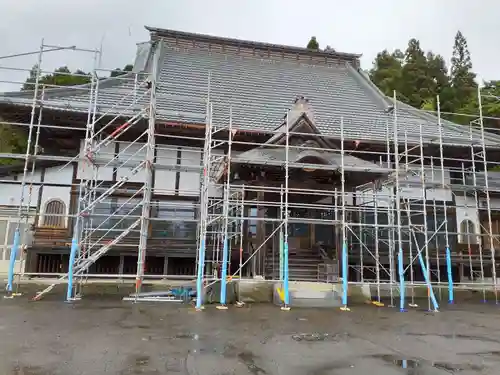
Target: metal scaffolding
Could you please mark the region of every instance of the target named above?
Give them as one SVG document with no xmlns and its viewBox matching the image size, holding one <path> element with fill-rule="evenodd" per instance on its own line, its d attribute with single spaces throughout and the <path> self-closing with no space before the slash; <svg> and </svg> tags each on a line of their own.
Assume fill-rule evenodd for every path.
<svg viewBox="0 0 500 375">
<path fill-rule="evenodd" d="M 300 205 L 289 203 L 289 196 L 295 193 L 328 196 L 334 197 L 333 204 L 322 204 L 320 210 L 334 210 L 335 216 L 327 223 L 333 227 L 341 227 L 341 250 L 339 255 L 343 293 L 342 310 L 349 310 L 347 300 L 349 285 L 359 283 L 376 285 L 375 304 L 381 305 L 382 288 L 389 293 L 390 305 L 394 305 L 396 290 L 399 295 L 400 310 L 404 312 L 407 306 L 416 307 L 415 288 L 422 287 L 427 289 L 428 309 L 436 312 L 439 307 L 438 298 L 443 301 L 443 289 L 447 291 L 444 301 L 454 303 L 454 288 L 480 288 L 485 296 L 487 291 L 493 292 L 496 301 L 496 266 L 494 254 L 498 234 L 494 233 L 489 194 L 494 190 L 486 184 L 477 184 L 478 173 L 487 182 L 489 170 L 498 163 L 486 160 L 485 126 L 482 122 L 482 114 L 472 123 L 478 126 L 462 127 L 470 135 L 470 142 L 459 144 L 456 139 L 444 136 L 439 97 L 436 124 L 438 155 L 427 154 L 423 138 L 422 122 L 417 125 L 419 129 L 417 142 L 409 143 L 406 128 L 402 133 L 398 125 L 398 103 L 394 92 L 394 108 L 387 124 L 387 146 L 386 161 L 379 163 L 386 166 L 386 176 L 348 191 L 345 185 L 345 175 L 348 168 L 345 162 L 345 155 L 362 157 L 370 152 L 345 149 L 344 145 L 353 140 L 345 138 L 343 117 L 340 121 L 340 165 L 334 168 L 340 175 L 340 185 L 326 191 L 304 188 L 295 190 L 289 186 L 289 172 L 295 168 L 312 168 L 308 165 L 289 162 L 289 151 L 298 148 L 289 144 L 288 139 L 293 136 L 307 136 L 311 134 L 290 132 L 287 113 L 285 128 L 279 131 L 285 134 L 285 161 L 278 163 L 285 177 L 280 208 L 285 213 L 276 218 L 270 217 L 261 219 L 267 222 L 278 222 L 279 230 L 285 233 L 279 236 L 280 248 L 280 276 L 278 281 L 283 285 L 284 295 L 282 300 L 284 309 L 289 307 L 288 269 L 289 255 L 288 231 L 290 210 Z M 225 302 L 225 286 L 231 278 L 227 278 L 227 210 L 223 210 L 221 218 L 225 220 L 218 233 L 223 251 L 220 274 L 204 271 L 206 238 L 210 232 L 200 232 L 197 309 L 202 309 L 204 289 L 215 282 L 222 282 L 220 301 Z M 483 233 L 461 229 L 450 223 L 448 208 L 461 209 L 461 205 L 453 202 L 457 196 L 473 193 L 476 210 L 480 210 L 479 201 L 480 191 L 486 195 L 488 217 L 486 229 L 481 223 Z M 214 142 L 213 134 L 221 131 L 209 121 L 205 141 L 207 156 L 204 160 L 204 171 L 229 171 L 232 165 L 242 162 L 231 157 L 230 146 L 224 157 L 213 157 L 213 149 L 224 144 L 245 143 L 233 141 L 235 129 L 229 132 L 228 140 Z M 473 242 L 480 247 L 474 255 L 470 243 L 467 244 L 472 282 L 463 281 L 463 266 L 465 262 L 462 252 L 451 248 L 451 239 L 456 237 L 476 238 Z M 230 173 L 226 175 L 224 184 L 218 185 L 214 182 L 223 177 L 206 172 L 204 191 L 216 186 L 224 190 L 222 206 L 227 207 L 232 204 L 231 192 L 240 190 L 242 185 L 229 183 Z M 444 156 L 445 146 L 472 150 L 470 159 Z M 489 243 L 492 280 L 487 282 L 485 276 L 485 261 L 482 248 L 485 238 Z M 275 192 L 277 187 L 245 185 L 247 194 L 253 189 L 268 193 Z M 246 162 L 265 168 L 277 162 L 266 160 L 249 160 Z M 214 223 L 209 214 L 201 215 L 201 228 L 210 227 Z M 473 264 L 479 263 L 481 282 L 473 282 Z M 242 194 L 241 213 L 246 212 L 245 207 L 255 204 Z M 483 171 L 477 171 L 474 157 L 480 157 L 484 164 Z M 277 230 L 269 232 L 261 245 L 277 237 Z M 304 217 L 300 222 L 318 224 L 324 224 L 321 219 L 308 219 Z M 277 205 L 277 201 L 258 201 L 261 206 L 272 207 Z M 240 217 L 240 222 L 260 220 L 256 217 L 245 215 Z M 465 164 L 470 165 L 472 181 L 467 179 L 464 170 Z M 460 279 L 454 279 L 453 267 L 459 267 Z M 319 208 L 316 203 L 300 206 L 312 210 Z M 478 145 L 472 136 L 479 134 L 483 141 Z M 210 199 L 206 198 L 201 206 L 212 207 Z M 419 268 L 422 280 L 417 282 L 414 275 Z M 450 196 L 439 199 L 435 194 L 439 191 Z M 350 269 L 358 276 L 356 281 L 350 280 Z M 373 279 L 364 277 L 367 269 L 374 275 Z M 460 182 L 456 177 L 446 178 L 447 173 L 460 175 Z M 208 263 L 218 262 L 218 251 Z M 403 193 L 409 189 L 416 190 L 412 196 Z M 362 203 L 355 204 L 346 202 L 348 198 Z M 363 222 L 368 216 L 374 219 L 372 223 Z M 406 298 L 406 290 L 411 292 L 409 304 Z M 382 281 L 382 273 L 387 274 L 388 280 Z M 380 252 L 380 246 L 386 246 L 386 252 Z M 445 276 L 442 275 L 442 264 L 446 267 Z M 366 238 L 375 239 L 370 246 Z M 385 223 L 381 222 L 381 215 L 385 215 Z M 315 165 L 312 167 L 327 169 L 323 166 Z M 453 167 L 458 161 L 462 167 Z M 337 200 L 337 191 L 343 199 Z M 473 151 L 478 148 L 482 149 L 480 153 Z"/>
<path fill-rule="evenodd" d="M 342 292 L 342 310 L 349 310 L 348 291 L 351 285 L 367 284 L 375 288 L 374 302 L 380 306 L 386 296 L 394 306 L 398 295 L 400 311 L 416 306 L 417 289 L 426 289 L 429 310 L 437 310 L 442 300 L 453 303 L 456 288 L 478 288 L 486 301 L 490 291 L 498 302 L 495 251 L 498 241 L 491 201 L 499 189 L 489 172 L 496 163 L 488 158 L 489 144 L 482 109 L 482 94 L 478 88 L 479 114 L 468 126 L 456 126 L 465 137 L 459 140 L 444 133 L 445 126 L 451 126 L 443 117 L 437 97 L 436 136 L 430 149 L 424 138 L 422 122 L 413 124 L 413 135 L 399 125 L 400 105 L 394 93 L 392 110 L 376 119 L 386 124 L 386 142 L 373 151 L 356 147 L 358 140 L 346 136 L 345 125 L 350 119 L 345 116 L 336 117 L 340 135 L 311 134 L 293 130 L 297 118 L 286 110 L 283 123 L 263 141 L 262 132 L 239 127 L 238 116 L 252 103 L 221 103 L 211 99 L 212 74 L 207 77 L 206 96 L 178 100 L 201 102 L 206 111 L 198 116 L 205 123 L 205 137 L 159 130 L 159 97 L 171 99 L 174 95 L 158 83 L 163 42 L 152 42 L 153 51 L 148 72 L 134 72 L 113 79 L 121 82 L 117 92 L 122 98 L 104 110 L 100 103 L 103 81 L 99 74 L 99 51 L 81 50 L 93 54 L 94 66 L 88 85 L 65 88 L 76 93 L 85 92 L 88 97 L 86 127 L 73 129 L 84 133 L 82 150 L 75 156 L 48 155 L 40 153 L 40 130 L 58 128 L 52 124 L 45 124 L 43 114 L 51 102 L 46 93 L 56 88 L 40 82 L 42 57 L 47 51 L 78 48 L 41 45 L 39 54 L 29 123 L 8 122 L 12 126 L 28 126 L 28 144 L 25 154 L 0 154 L 4 158 L 24 160 L 24 170 L 19 181 L 20 191 L 17 226 L 10 257 L 7 291 L 11 297 L 16 294 L 15 268 L 19 250 L 28 246 L 21 229 L 35 214 L 30 210 L 33 186 L 52 182 L 37 183 L 33 177 L 37 163 L 44 160 L 59 161 L 68 165 L 79 161 L 81 178 L 71 184 L 77 195 L 76 210 L 63 216 L 73 227 L 67 272 L 58 274 L 58 280 L 34 297 L 40 299 L 60 282 L 68 282 L 67 301 L 79 299 L 83 283 L 90 277 L 106 277 L 90 273 L 90 267 L 117 245 L 127 246 L 136 251 L 135 298 L 139 295 L 144 279 L 149 233 L 153 223 L 177 220 L 153 217 L 153 195 L 172 194 L 154 186 L 153 171 L 164 169 L 180 170 L 174 161 L 157 161 L 154 150 L 173 148 L 180 141 L 194 147 L 193 154 L 201 157 L 200 165 L 184 168 L 200 173 L 197 230 L 196 269 L 194 275 L 197 291 L 196 308 L 202 310 L 208 288 L 220 282 L 219 309 L 227 308 L 227 285 L 235 279 L 264 277 L 280 284 L 282 309 L 290 308 L 290 280 L 303 280 L 295 267 L 290 267 L 302 245 L 292 244 L 298 231 L 306 227 L 309 235 L 318 228 L 327 227 L 329 245 L 308 243 L 319 255 L 315 281 L 341 284 Z M 299 184 L 297 170 L 309 174 L 320 170 L 330 185 L 324 188 Z M 99 215 L 97 207 L 119 193 L 127 197 L 110 216 Z M 129 170 L 110 185 L 100 174 L 109 166 Z M 306 151 L 315 155 L 324 154 L 336 161 L 329 164 L 298 159 L 296 155 Z M 235 178 L 243 164 L 259 172 L 250 180 Z M 469 208 L 477 213 L 470 227 L 456 217 L 458 211 L 469 212 Z M 106 154 L 107 147 L 121 141 L 127 133 L 128 145 L 111 156 Z M 322 138 L 330 147 L 294 142 L 298 138 L 311 139 Z M 139 186 L 126 187 L 132 176 L 143 176 Z M 226 122 L 214 121 L 216 111 L 227 111 Z M 448 156 L 446 148 L 458 148 L 464 156 Z M 352 175 L 362 176 L 363 183 L 351 183 Z M 245 156 L 252 150 L 265 150 L 261 155 Z M 249 240 L 250 226 L 255 226 L 258 233 Z M 238 267 L 231 267 L 233 253 L 237 253 Z M 177 207 L 177 203 L 158 201 L 158 205 Z M 265 174 L 271 170 L 275 177 L 272 184 Z M 452 248 L 459 243 L 466 252 Z M 108 277 L 124 277 L 122 272 Z M 275 122 L 279 119 L 259 119 Z"/>
</svg>

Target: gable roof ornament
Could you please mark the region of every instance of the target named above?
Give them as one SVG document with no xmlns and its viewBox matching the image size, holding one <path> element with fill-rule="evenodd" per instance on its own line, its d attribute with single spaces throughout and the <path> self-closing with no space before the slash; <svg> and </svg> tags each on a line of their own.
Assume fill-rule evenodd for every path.
<svg viewBox="0 0 500 375">
<path fill-rule="evenodd" d="M 289 117 L 288 120 L 289 127 L 294 125 L 300 117 L 304 114 L 306 115 L 311 124 L 315 125 L 315 121 L 312 106 L 307 98 L 303 96 L 298 96 L 295 100 L 288 114 Z"/>
</svg>

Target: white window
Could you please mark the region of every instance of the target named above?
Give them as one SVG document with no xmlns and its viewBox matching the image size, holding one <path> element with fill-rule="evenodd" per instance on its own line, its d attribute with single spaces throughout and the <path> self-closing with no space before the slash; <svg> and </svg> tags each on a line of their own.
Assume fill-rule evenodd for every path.
<svg viewBox="0 0 500 375">
<path fill-rule="evenodd" d="M 66 208 L 65 203 L 58 199 L 52 199 L 47 202 L 45 206 L 45 210 L 43 220 L 43 226 L 48 227 L 61 228 L 65 228 L 65 218 Z"/>
<path fill-rule="evenodd" d="M 476 229 L 475 224 L 470 220 L 466 219 L 461 222 L 460 227 L 460 233 L 459 240 L 460 238 L 460 243 L 465 244 L 476 244 L 478 243 L 478 239 L 476 233 Z"/>
</svg>

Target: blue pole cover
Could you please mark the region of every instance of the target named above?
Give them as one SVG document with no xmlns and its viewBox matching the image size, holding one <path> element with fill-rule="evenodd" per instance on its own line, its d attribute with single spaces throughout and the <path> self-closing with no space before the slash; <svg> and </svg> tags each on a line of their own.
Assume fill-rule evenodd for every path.
<svg viewBox="0 0 500 375">
<path fill-rule="evenodd" d="M 75 236 L 72 240 L 71 248 L 70 253 L 70 257 L 68 267 L 68 278 L 67 293 L 66 300 L 69 301 L 71 300 L 73 292 L 73 278 L 74 264 L 78 247 L 78 242 L 76 237 Z"/>
<path fill-rule="evenodd" d="M 203 283 L 204 263 L 205 243 L 205 239 L 200 240 L 200 246 L 198 260 L 197 285 L 196 308 L 197 309 L 201 309 L 203 300 L 202 298 L 203 294 Z"/>
<path fill-rule="evenodd" d="M 437 311 L 439 307 L 430 282 L 428 275 L 426 266 L 423 258 L 421 252 L 418 253 L 419 260 L 421 267 L 429 292 L 431 300 L 434 306 L 435 311 L 436 309 Z"/>
<path fill-rule="evenodd" d="M 284 302 L 285 306 L 288 306 L 290 302 L 289 297 L 289 269 L 288 264 L 289 260 L 288 257 L 289 253 L 288 242 L 287 240 L 284 244 L 284 260 L 283 258 L 284 266 L 283 279 L 284 295 Z"/>
<path fill-rule="evenodd" d="M 398 253 L 399 276 L 400 278 L 400 311 L 403 312 L 405 311 L 405 284 L 404 271 L 403 252 L 401 248 Z"/>
<path fill-rule="evenodd" d="M 453 280 L 452 269 L 451 254 L 450 247 L 446 245 L 446 256 L 447 266 L 448 282 L 449 302 L 451 305 L 454 301 Z"/>
<path fill-rule="evenodd" d="M 347 307 L 347 303 L 348 297 L 347 299 L 348 289 L 348 266 L 347 261 L 348 263 L 347 252 L 347 242 L 345 241 L 343 242 L 342 253 L 342 275 L 343 287 L 342 304 Z"/>
<path fill-rule="evenodd" d="M 14 271 L 16 258 L 20 240 L 20 232 L 18 227 L 15 232 L 14 237 L 13 243 L 10 255 L 10 259 L 8 273 L 7 292 L 12 292 L 13 290 Z"/>
<path fill-rule="evenodd" d="M 228 253 L 228 242 L 227 237 L 224 238 L 223 247 L 223 256 L 222 263 L 221 280 L 220 301 L 221 305 L 225 305 L 226 303 L 226 290 L 227 286 L 226 281 L 227 275 Z"/>
</svg>

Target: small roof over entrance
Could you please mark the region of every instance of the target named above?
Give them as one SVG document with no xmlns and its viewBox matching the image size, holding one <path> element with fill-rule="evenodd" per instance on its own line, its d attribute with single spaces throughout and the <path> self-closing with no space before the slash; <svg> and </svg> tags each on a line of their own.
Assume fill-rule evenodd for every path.
<svg viewBox="0 0 500 375">
<path fill-rule="evenodd" d="M 322 136 L 314 122 L 314 115 L 311 104 L 305 97 L 297 97 L 289 112 L 287 120 L 285 115 L 284 122 L 275 130 L 275 134 L 263 145 L 232 157 L 232 163 L 252 165 L 261 165 L 281 167 L 285 166 L 287 157 L 286 142 L 287 124 L 289 135 L 288 162 L 289 168 L 297 168 L 307 172 L 324 171 L 338 171 L 343 168 L 348 174 L 351 186 L 361 185 L 388 175 L 391 170 L 373 163 L 354 156 L 345 152 L 342 160 L 341 152 L 332 141 Z"/>
</svg>

